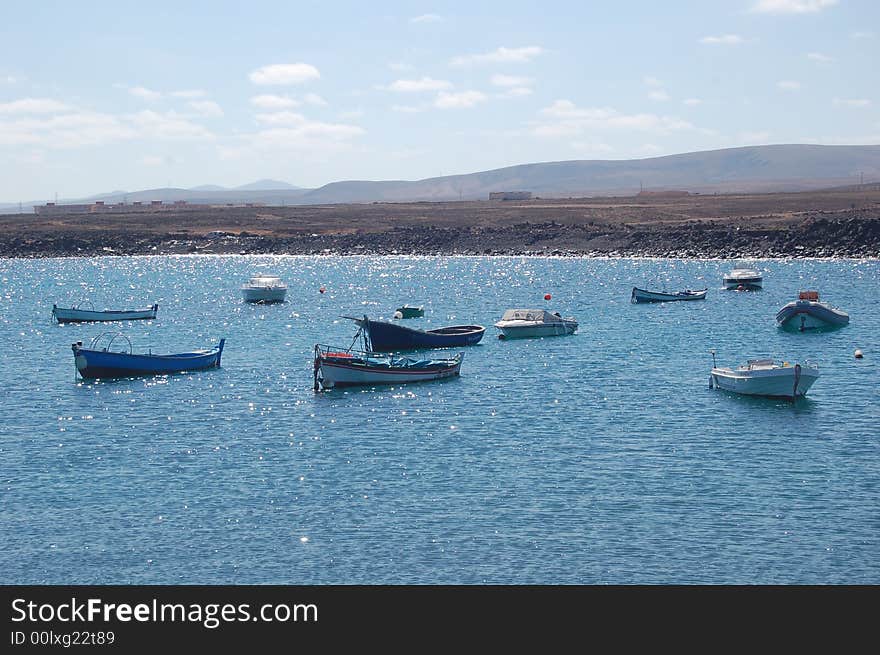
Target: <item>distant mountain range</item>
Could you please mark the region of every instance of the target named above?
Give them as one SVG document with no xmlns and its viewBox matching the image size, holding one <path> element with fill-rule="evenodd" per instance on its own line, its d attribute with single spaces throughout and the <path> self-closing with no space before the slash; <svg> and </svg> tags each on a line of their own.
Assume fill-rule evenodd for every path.
<svg viewBox="0 0 880 655">
<path fill-rule="evenodd" d="M 282 181 L 267 179 L 262 179 L 251 183 L 231 188 L 211 184 L 194 187 L 187 190 L 196 192 L 209 191 L 254 191 L 303 190 L 301 188 Z"/>
<path fill-rule="evenodd" d="M 702 193 L 743 193 L 801 191 L 880 181 L 880 145 L 845 146 L 798 145 L 793 144 L 740 147 L 634 160 L 579 160 L 525 164 L 482 172 L 431 178 L 415 181 L 346 181 L 334 182 L 316 189 L 304 189 L 276 180 L 262 180 L 231 189 L 210 185 L 187 189 L 166 188 L 132 192 L 115 192 L 67 202 L 124 202 L 160 200 L 210 204 L 261 203 L 270 205 L 471 200 L 484 199 L 493 191 L 531 191 L 535 196 L 556 197 L 603 195 L 634 195 L 640 191 L 679 190 Z M 19 203 L 0 205 L 0 213 L 19 212 Z M 29 213 L 37 202 L 24 204 L 23 210 Z"/>
</svg>

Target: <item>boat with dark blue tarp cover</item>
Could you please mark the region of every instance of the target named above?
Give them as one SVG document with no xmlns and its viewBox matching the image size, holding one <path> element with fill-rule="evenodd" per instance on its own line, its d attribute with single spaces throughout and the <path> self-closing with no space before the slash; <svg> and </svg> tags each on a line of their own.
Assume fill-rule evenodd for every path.
<svg viewBox="0 0 880 655">
<path fill-rule="evenodd" d="M 415 329 L 388 322 L 371 320 L 365 315 L 363 318 L 345 317 L 355 321 L 367 339 L 367 350 L 375 352 L 388 352 L 429 348 L 448 348 L 474 345 L 480 342 L 485 332 L 485 327 L 478 325 L 455 325 L 426 330 Z"/>
</svg>

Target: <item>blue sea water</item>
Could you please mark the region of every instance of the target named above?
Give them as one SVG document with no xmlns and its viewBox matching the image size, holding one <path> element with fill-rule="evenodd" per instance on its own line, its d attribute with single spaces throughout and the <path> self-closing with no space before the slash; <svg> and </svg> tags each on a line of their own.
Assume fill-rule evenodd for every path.
<svg viewBox="0 0 880 655">
<path fill-rule="evenodd" d="M 0 583 L 73 584 L 333 584 L 880 583 L 880 261 L 769 260 L 757 262 L 765 274 L 765 290 L 745 293 L 720 290 L 724 261 L 579 258 L 182 256 L 24 260 L 0 260 L 0 336 L 5 346 L 0 376 Z M 477 322 L 488 327 L 482 344 L 467 349 L 460 379 L 407 386 L 312 392 L 313 344 L 350 345 L 356 326 L 341 315 L 388 317 L 403 303 L 425 304 L 426 316 L 406 324 L 423 327 Z M 70 343 L 121 330 L 139 350 L 176 353 L 227 339 L 222 368 L 188 375 L 104 382 L 77 382 Z M 823 372 L 807 398 L 797 403 L 742 397 L 707 388 L 713 347 L 724 366 L 761 356 L 817 361 Z M 775 311 L 807 287 L 851 314 L 851 325 L 831 333 L 785 333 L 774 325 Z M 492 324 L 512 307 L 549 308 L 580 320 L 575 336 L 501 342 Z M 51 305 L 73 305 L 87 298 L 99 309 L 160 306 L 157 321 L 63 326 L 51 323 Z M 270 307 L 244 304 L 238 286 L 255 272 L 277 273 L 289 283 L 288 302 Z M 630 304 L 631 287 L 710 288 L 706 301 L 649 305 Z"/>
</svg>

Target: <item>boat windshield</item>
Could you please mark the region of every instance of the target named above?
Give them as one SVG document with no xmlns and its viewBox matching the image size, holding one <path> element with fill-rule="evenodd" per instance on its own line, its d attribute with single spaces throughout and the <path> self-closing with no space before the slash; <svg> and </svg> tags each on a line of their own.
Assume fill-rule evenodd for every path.
<svg viewBox="0 0 880 655">
<path fill-rule="evenodd" d="M 261 275 L 250 278 L 248 284 L 251 286 L 283 286 L 284 284 L 278 276 Z"/>
<path fill-rule="evenodd" d="M 501 321 L 516 321 L 545 322 L 557 322 L 562 319 L 558 314 L 554 314 L 546 310 L 534 309 L 508 309 L 502 317 Z"/>
</svg>

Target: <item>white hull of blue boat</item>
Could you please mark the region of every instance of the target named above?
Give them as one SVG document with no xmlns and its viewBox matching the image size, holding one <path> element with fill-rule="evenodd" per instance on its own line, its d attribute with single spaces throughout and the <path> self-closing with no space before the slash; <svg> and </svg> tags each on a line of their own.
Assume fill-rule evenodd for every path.
<svg viewBox="0 0 880 655">
<path fill-rule="evenodd" d="M 762 274 L 756 269 L 741 264 L 735 266 L 730 272 L 724 275 L 723 280 L 723 284 L 726 289 L 736 289 L 757 290 L 762 288 L 763 280 Z"/>
<path fill-rule="evenodd" d="M 128 320 L 150 320 L 156 318 L 158 304 L 154 304 L 151 308 L 140 310 L 107 310 L 99 311 L 74 308 L 61 308 L 54 305 L 52 310 L 53 318 L 59 323 L 88 322 L 106 322 Z"/>
<path fill-rule="evenodd" d="M 769 360 L 756 360 L 746 365 L 735 368 L 712 368 L 710 376 L 710 384 L 720 389 L 740 394 L 793 400 L 805 395 L 819 376 L 818 366 L 810 364 L 799 364 L 791 365 L 787 363 L 780 365 L 774 364 Z"/>
<path fill-rule="evenodd" d="M 730 276 L 723 278 L 723 282 L 726 289 L 733 290 L 741 287 L 745 289 L 762 289 L 762 276 L 745 276 L 729 277 Z"/>
<path fill-rule="evenodd" d="M 262 274 L 250 278 L 248 282 L 242 286 L 242 294 L 245 302 L 258 303 L 279 303 L 284 301 L 287 290 L 287 286 L 279 277 L 274 275 Z"/>
<path fill-rule="evenodd" d="M 526 324 L 518 325 L 514 322 L 510 322 L 503 326 L 496 325 L 505 339 L 528 338 L 570 335 L 577 330 L 578 324 L 570 321 L 562 323 L 533 325 L 535 324 Z"/>
<path fill-rule="evenodd" d="M 279 303 L 285 300 L 287 289 L 286 288 L 243 288 L 242 291 L 244 301 L 254 303 Z"/>
</svg>

